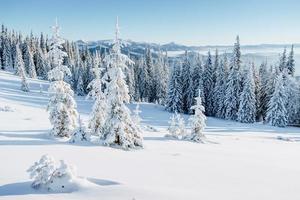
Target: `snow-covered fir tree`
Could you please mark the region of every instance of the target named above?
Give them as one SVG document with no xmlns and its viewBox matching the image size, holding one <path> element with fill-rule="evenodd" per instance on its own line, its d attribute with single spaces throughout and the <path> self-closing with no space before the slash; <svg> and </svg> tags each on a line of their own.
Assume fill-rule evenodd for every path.
<svg viewBox="0 0 300 200">
<path fill-rule="evenodd" d="M 29 90 L 29 86 L 26 78 L 26 74 L 24 65 L 22 57 L 22 54 L 18 44 L 16 48 L 16 52 L 15 67 L 16 65 L 18 75 L 21 77 L 21 90 L 25 92 L 28 92 Z"/>
<path fill-rule="evenodd" d="M 269 71 L 267 69 L 267 64 L 268 63 L 264 62 L 260 65 L 259 70 L 260 90 L 259 92 L 260 96 L 259 98 L 260 98 L 259 102 L 260 102 L 259 106 L 259 110 L 257 111 L 261 112 L 257 114 L 263 118 L 261 119 L 265 120 L 267 108 L 268 102 L 268 93 L 267 95 L 269 77 L 270 77 Z"/>
<path fill-rule="evenodd" d="M 214 87 L 214 79 L 213 81 L 214 75 L 214 71 L 211 55 L 209 50 L 205 65 L 204 66 L 204 70 L 203 79 L 204 89 L 205 105 L 206 115 L 211 116 L 213 115 L 213 109 L 214 105 L 213 105 Z"/>
<path fill-rule="evenodd" d="M 140 114 L 142 111 L 140 109 L 140 105 L 141 104 L 137 103 L 135 109 L 134 109 L 132 118 L 134 122 L 140 130 L 140 131 L 142 130 L 141 128 L 141 124 L 142 118 L 141 120 Z"/>
<path fill-rule="evenodd" d="M 176 117 L 177 113 L 176 111 L 174 115 L 173 113 L 171 117 L 170 117 L 168 130 L 169 134 L 168 133 L 165 137 L 178 138 L 177 123 Z"/>
<path fill-rule="evenodd" d="M 130 99 L 130 103 L 134 98 L 135 88 L 134 72 L 134 68 L 132 67 L 128 67 L 127 69 L 126 67 L 125 74 L 126 78 L 125 78 L 127 86 L 128 86 L 129 95 Z M 128 56 L 130 59 L 129 55 Z"/>
<path fill-rule="evenodd" d="M 261 104 L 260 100 L 261 98 L 261 82 L 258 70 L 254 63 L 252 61 L 251 67 L 252 67 L 254 82 L 255 91 L 256 107 L 256 121 L 262 121 L 262 117 L 261 113 L 262 113 L 260 109 L 261 108 L 260 104 Z"/>
<path fill-rule="evenodd" d="M 30 49 L 30 47 L 28 43 L 29 42 L 25 42 L 24 47 L 25 51 L 23 55 L 25 57 L 23 57 L 26 70 L 28 74 L 31 78 L 36 78 L 37 76 L 37 75 L 34 62 L 33 59 L 33 55 Z"/>
<path fill-rule="evenodd" d="M 86 129 L 86 128 L 83 123 L 79 114 L 78 122 L 78 126 L 72 134 L 70 139 L 69 142 L 71 143 L 86 142 L 90 141 L 90 134 Z"/>
<path fill-rule="evenodd" d="M 50 100 L 47 109 L 50 114 L 49 118 L 51 123 L 53 127 L 50 133 L 52 135 L 62 137 L 69 137 L 74 129 L 76 128 L 77 122 L 77 118 L 76 103 L 73 97 L 74 93 L 69 84 L 64 81 L 64 75 L 71 75 L 69 68 L 63 64 L 63 58 L 68 55 L 62 50 L 62 45 L 64 41 L 59 35 L 59 27 L 56 20 L 56 24 L 53 28 L 53 34 L 48 55 L 49 59 L 51 60 L 54 67 L 48 74 L 48 77 L 51 82 L 49 89 L 49 93 L 51 94 Z"/>
<path fill-rule="evenodd" d="M 294 52 L 294 45 L 292 45 L 287 61 L 286 65 L 288 72 L 291 76 L 294 76 L 295 71 L 295 67 Z"/>
<path fill-rule="evenodd" d="M 199 89 L 201 92 L 201 97 L 203 105 L 204 103 L 204 98 L 203 81 L 203 69 L 201 60 L 199 54 L 198 54 L 194 60 L 194 65 L 193 63 L 194 68 L 193 73 L 193 83 L 194 89 L 193 87 L 194 93 L 194 100 L 198 95 Z M 195 100 L 194 103 L 192 104 L 195 104 Z"/>
<path fill-rule="evenodd" d="M 78 188 L 78 179 L 75 168 L 73 166 L 66 164 L 62 159 L 58 164 L 50 155 L 43 155 L 38 162 L 36 162 L 26 171 L 30 174 L 30 178 L 34 180 L 31 185 L 34 189 L 41 189 L 50 192 L 72 192 Z"/>
<path fill-rule="evenodd" d="M 47 63 L 47 58 L 44 53 L 42 49 L 39 46 L 38 48 L 35 55 L 36 61 L 36 66 L 37 70 L 36 72 L 38 76 L 45 80 L 47 80 L 47 74 L 50 69 L 48 68 L 50 67 L 48 61 Z"/>
<path fill-rule="evenodd" d="M 150 102 L 154 102 L 155 100 L 155 96 L 154 80 L 154 68 L 153 63 L 151 50 L 148 47 L 147 49 L 146 47 L 145 54 L 143 61 L 144 61 L 143 66 L 142 80 L 143 86 L 142 85 L 143 90 L 142 97 L 143 99 Z"/>
<path fill-rule="evenodd" d="M 169 72 L 167 62 L 163 55 L 161 51 L 159 51 L 158 56 L 158 58 L 155 67 L 154 72 L 155 85 L 156 99 L 159 103 L 160 104 L 164 105 L 166 103 L 167 93 L 168 84 Z"/>
<path fill-rule="evenodd" d="M 287 99 L 286 91 L 284 86 L 283 75 L 282 73 L 279 73 L 276 78 L 275 81 L 275 89 L 273 94 L 268 105 L 268 109 L 266 119 L 267 117 L 267 120 L 271 125 L 281 127 L 285 127 L 288 123 L 288 115 L 286 107 Z"/>
<path fill-rule="evenodd" d="M 1 49 L 1 65 L 2 63 L 1 69 L 3 69 L 4 70 L 9 68 L 12 67 L 11 47 L 10 45 L 9 36 L 6 28 L 2 24 L 1 37 L 1 44 L 2 42 Z"/>
<path fill-rule="evenodd" d="M 241 66 L 241 54 L 240 49 L 239 36 L 237 36 L 236 41 L 235 45 L 234 43 L 234 48 L 232 57 L 230 65 L 230 67 L 226 81 L 227 82 L 226 86 L 225 95 L 225 100 L 224 102 L 226 107 L 225 110 L 225 119 L 234 120 L 238 119 L 237 118 L 237 114 L 239 105 L 239 99 L 241 87 L 241 74 L 240 70 Z"/>
<path fill-rule="evenodd" d="M 177 62 L 174 66 L 169 84 L 168 95 L 166 107 L 166 110 L 172 112 L 183 112 L 182 107 L 182 103 L 183 99 L 182 94 L 182 89 L 181 70 L 181 62 Z"/>
<path fill-rule="evenodd" d="M 300 120 L 297 115 L 297 114 L 300 107 L 299 101 L 300 103 L 300 86 L 299 84 L 292 75 L 288 69 L 284 69 L 283 72 L 283 84 L 285 88 L 286 95 L 287 97 L 286 106 L 288 117 L 288 124 L 295 124 L 296 122 Z"/>
<path fill-rule="evenodd" d="M 216 71 L 216 81 L 214 91 L 214 103 L 215 115 L 220 118 L 224 118 L 225 112 L 225 106 L 224 102 L 225 98 L 226 82 L 227 74 L 227 57 L 225 56 L 217 66 Z"/>
<path fill-rule="evenodd" d="M 164 136 L 167 137 L 177 139 L 181 139 L 185 137 L 186 137 L 186 135 L 185 122 L 183 118 L 179 113 L 175 112 L 170 118 L 169 122 L 169 126 L 168 131 L 169 133 Z"/>
<path fill-rule="evenodd" d="M 108 106 L 108 113 L 101 136 L 102 141 L 106 145 L 118 145 L 125 149 L 139 147 L 143 147 L 143 139 L 139 131 L 137 125 L 133 121 L 130 114 L 130 111 L 125 104 L 129 102 L 130 98 L 128 94 L 128 88 L 125 81 L 125 76 L 123 72 L 124 69 L 133 64 L 133 61 L 131 60 L 125 55 L 121 53 L 119 33 L 118 19 L 116 25 L 115 39 L 113 45 L 109 54 L 105 57 L 105 61 L 107 65 L 107 72 L 106 76 L 109 77 L 110 81 L 106 83 L 106 91 Z"/>
<path fill-rule="evenodd" d="M 192 83 L 193 85 L 192 67 L 188 56 L 188 52 L 186 50 L 185 53 L 182 64 L 182 89 L 183 93 L 182 100 L 182 108 L 185 113 L 189 113 L 190 112 L 190 108 L 193 103 L 193 99 L 194 93 L 193 88 L 194 90 Z"/>
<path fill-rule="evenodd" d="M 213 75 L 212 77 L 214 85 L 213 90 L 215 92 L 216 84 L 217 73 L 217 69 L 221 68 L 220 67 L 220 63 L 218 49 L 216 49 L 215 52 L 214 62 L 213 69 Z M 213 94 L 213 96 L 212 100 L 213 108 L 212 112 L 213 116 L 216 116 L 218 109 L 218 104 L 217 106 L 218 102 L 217 104 L 218 101 L 214 92 Z"/>
<path fill-rule="evenodd" d="M 199 94 L 197 98 L 196 96 L 196 104 L 190 108 L 194 110 L 194 115 L 191 116 L 189 120 L 190 120 L 191 126 L 191 131 L 190 135 L 186 136 L 185 139 L 191 140 L 197 142 L 202 142 L 204 136 L 203 132 L 206 125 L 206 116 L 204 115 L 205 109 L 203 105 L 202 106 L 201 96 L 201 92 L 199 89 Z"/>
<path fill-rule="evenodd" d="M 78 80 L 76 88 L 76 94 L 79 96 L 84 96 L 85 94 L 83 82 L 82 74 L 80 74 Z"/>
<path fill-rule="evenodd" d="M 239 99 L 239 109 L 237 114 L 238 118 L 237 118 L 239 122 L 246 123 L 254 123 L 256 118 L 256 105 L 255 90 L 255 86 L 253 74 L 253 70 L 251 65 L 248 65 L 246 71 L 245 71 L 243 80 L 242 87 L 243 88 Z"/>
<path fill-rule="evenodd" d="M 279 63 L 279 69 L 281 73 L 287 66 L 287 59 L 286 52 L 286 48 L 284 48 L 284 50 L 280 58 Z"/>
<path fill-rule="evenodd" d="M 89 120 L 89 125 L 88 125 L 92 133 L 90 134 L 100 136 L 103 132 L 103 128 L 107 114 L 107 99 L 105 94 L 103 93 L 102 88 L 101 72 L 100 67 L 100 60 L 99 56 L 97 56 L 94 63 L 94 67 L 93 69 L 95 76 L 94 80 L 87 86 L 90 91 L 88 94 L 87 98 L 91 98 L 95 100 Z"/>
<path fill-rule="evenodd" d="M 143 88 L 142 86 L 144 85 L 143 76 L 143 67 L 144 59 L 141 55 L 141 57 L 135 59 L 134 62 L 134 76 L 135 84 L 134 84 L 136 88 L 135 89 L 134 100 L 137 101 L 141 101 L 143 96 Z"/>
<path fill-rule="evenodd" d="M 42 187 L 46 187 L 49 184 L 53 174 L 57 168 L 56 165 L 54 158 L 48 155 L 43 155 L 38 162 L 36 162 L 26 171 L 30 173 L 30 178 L 34 180 L 33 181 L 31 185 L 33 188 L 38 189 Z"/>
</svg>

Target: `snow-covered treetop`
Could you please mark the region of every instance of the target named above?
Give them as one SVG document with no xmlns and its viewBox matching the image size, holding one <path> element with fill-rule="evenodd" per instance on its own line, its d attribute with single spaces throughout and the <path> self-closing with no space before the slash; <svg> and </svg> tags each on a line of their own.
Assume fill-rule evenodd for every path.
<svg viewBox="0 0 300 200">
<path fill-rule="evenodd" d="M 60 37 L 59 32 L 60 28 L 59 28 L 57 20 L 56 19 L 56 24 L 52 27 L 53 31 L 53 33 L 52 37 L 50 41 L 50 49 L 48 53 L 48 57 L 51 61 L 53 65 L 53 69 L 48 73 L 48 76 L 49 80 L 63 80 L 65 74 L 66 75 L 70 75 L 71 73 L 68 67 L 63 65 L 63 60 L 67 55 L 67 53 L 62 50 L 62 45 L 64 42 L 64 40 Z"/>
<path fill-rule="evenodd" d="M 104 60 L 108 66 L 113 67 L 119 67 L 123 70 L 125 70 L 129 64 L 130 65 L 134 64 L 134 62 L 126 55 L 121 53 L 121 43 L 119 37 L 120 32 L 119 30 L 119 26 L 118 17 L 116 23 L 115 37 L 114 42 L 112 46 L 110 54 L 105 57 Z M 111 66 L 114 65 L 116 66 Z"/>
</svg>

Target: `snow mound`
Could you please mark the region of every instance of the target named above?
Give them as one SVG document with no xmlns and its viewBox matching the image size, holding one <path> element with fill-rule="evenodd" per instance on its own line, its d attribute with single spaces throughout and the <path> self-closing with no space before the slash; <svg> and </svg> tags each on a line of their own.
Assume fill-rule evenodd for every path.
<svg viewBox="0 0 300 200">
<path fill-rule="evenodd" d="M 277 139 L 279 140 L 291 142 L 300 142 L 300 137 L 290 137 L 278 136 Z"/>
<path fill-rule="evenodd" d="M 6 105 L 7 106 L 2 106 L 4 107 L 0 106 L 0 112 L 13 112 L 16 110 L 11 107 Z"/>
<path fill-rule="evenodd" d="M 34 163 L 27 171 L 30 173 L 30 178 L 34 179 L 31 185 L 34 189 L 46 190 L 52 193 L 68 193 L 72 192 L 77 191 L 81 188 L 86 188 L 90 183 L 85 178 L 79 177 L 77 175 L 75 167 L 67 164 L 62 160 L 58 163 L 49 155 L 43 155 L 39 161 Z"/>
</svg>

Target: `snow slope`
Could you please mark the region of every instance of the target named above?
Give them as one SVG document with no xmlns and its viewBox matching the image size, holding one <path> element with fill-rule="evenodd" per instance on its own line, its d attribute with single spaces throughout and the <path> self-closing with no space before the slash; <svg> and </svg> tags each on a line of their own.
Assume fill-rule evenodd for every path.
<svg viewBox="0 0 300 200">
<path fill-rule="evenodd" d="M 35 80 L 29 80 L 31 92 L 25 93 L 20 91 L 20 82 L 19 78 L 9 73 L 0 71 L 0 107 L 10 106 L 9 111 L 0 109 L 0 199 L 24 200 L 29 199 L 45 200 L 56 199 L 96 199 L 133 200 L 154 199 L 171 200 L 175 199 L 236 200 L 263 200 L 267 199 L 278 200 L 286 199 L 293 200 L 300 200 L 300 142 L 299 128 L 277 128 L 261 124 L 244 124 L 212 118 L 208 118 L 208 125 L 205 131 L 208 141 L 205 145 L 184 141 L 169 140 L 163 137 L 166 133 L 170 113 L 164 111 L 162 106 L 145 103 L 141 103 L 142 117 L 144 125 L 149 125 L 159 130 L 158 132 L 144 132 L 144 139 L 145 148 L 141 150 L 127 151 L 95 145 L 73 145 L 64 141 L 51 139 L 47 136 L 50 126 L 45 108 L 48 101 L 47 89 L 49 84 L 43 81 Z M 29 166 L 39 159 L 44 154 L 50 154 L 58 160 L 63 159 L 67 162 L 76 166 L 79 175 L 87 178 L 92 184 L 73 193 L 65 194 L 52 194 L 31 189 L 30 181 L 26 172 Z M 77 101 L 80 114 L 85 122 L 91 109 L 92 102 L 78 96 Z M 43 85 L 43 92 L 40 94 L 39 83 Z M 129 105 L 132 110 L 136 105 Z"/>
</svg>

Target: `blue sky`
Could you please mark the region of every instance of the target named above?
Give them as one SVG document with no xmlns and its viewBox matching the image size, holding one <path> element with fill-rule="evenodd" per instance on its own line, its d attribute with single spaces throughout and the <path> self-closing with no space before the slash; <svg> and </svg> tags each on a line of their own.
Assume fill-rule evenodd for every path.
<svg viewBox="0 0 300 200">
<path fill-rule="evenodd" d="M 62 35 L 66 38 L 74 40 L 81 39 L 87 40 L 108 39 L 112 37 L 116 15 L 120 18 L 121 36 L 124 39 L 131 39 L 137 41 L 145 41 L 150 42 L 165 43 L 173 41 L 179 43 L 190 45 L 215 45 L 232 44 L 236 35 L 239 34 L 241 39 L 242 44 L 281 43 L 300 43 L 300 0 L 179 0 L 47 0 L 0 0 L 0 22 L 11 28 L 18 30 L 24 33 L 29 33 L 31 30 L 35 33 L 43 32 L 48 33 L 51 31 L 49 27 L 54 23 L 56 17 L 58 17 L 61 27 Z"/>
</svg>

